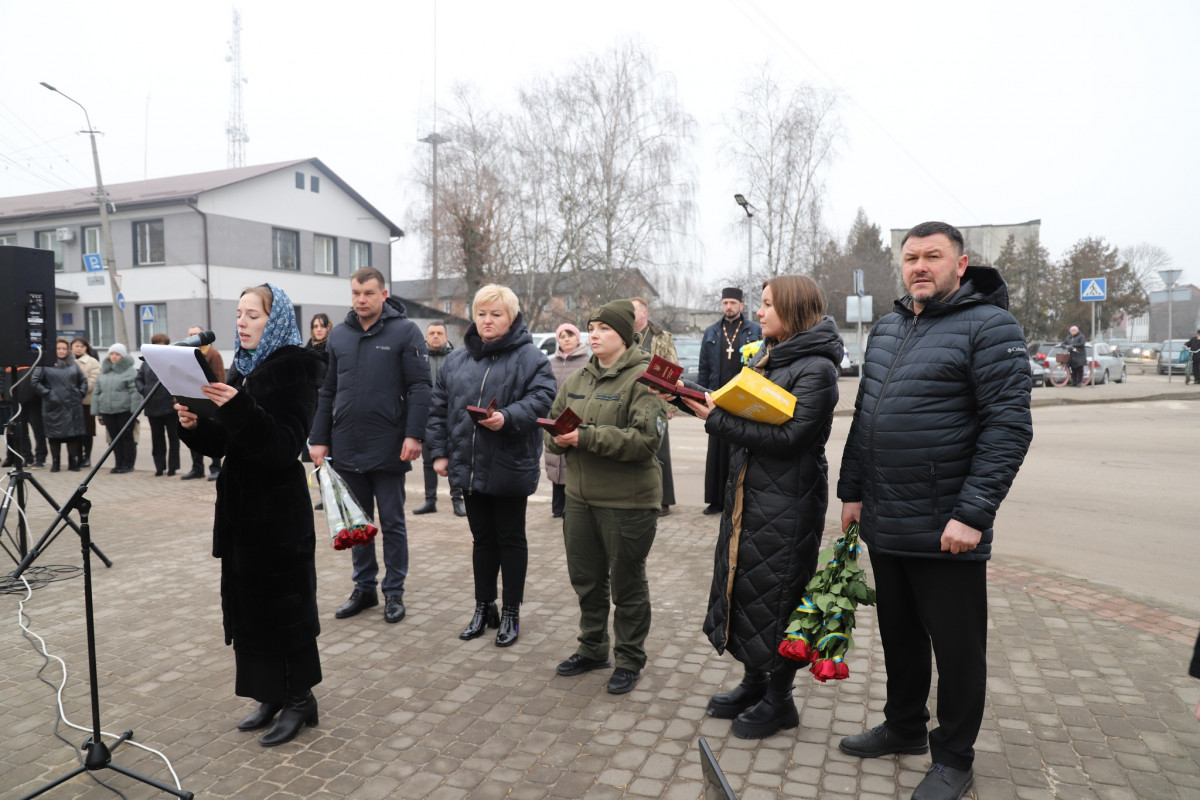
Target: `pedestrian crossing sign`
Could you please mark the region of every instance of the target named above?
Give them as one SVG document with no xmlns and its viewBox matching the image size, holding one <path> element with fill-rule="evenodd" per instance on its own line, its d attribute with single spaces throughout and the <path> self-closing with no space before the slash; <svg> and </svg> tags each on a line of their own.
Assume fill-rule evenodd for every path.
<svg viewBox="0 0 1200 800">
<path fill-rule="evenodd" d="M 1102 301 L 1106 300 L 1106 278 L 1088 278 L 1080 280 L 1080 301 Z"/>
</svg>

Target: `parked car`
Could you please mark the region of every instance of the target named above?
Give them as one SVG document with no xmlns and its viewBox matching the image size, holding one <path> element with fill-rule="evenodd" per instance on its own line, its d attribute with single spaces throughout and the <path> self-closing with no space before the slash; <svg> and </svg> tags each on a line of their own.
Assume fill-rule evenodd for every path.
<svg viewBox="0 0 1200 800">
<path fill-rule="evenodd" d="M 557 349 L 557 340 L 555 332 L 536 332 L 531 334 L 534 344 L 549 357 L 553 355 Z M 584 342 L 586 345 L 586 337 Z"/>
<path fill-rule="evenodd" d="M 674 341 L 679 364 L 684 368 L 682 379 L 697 383 L 701 344 L 701 340 L 691 336 L 675 336 Z"/>
<path fill-rule="evenodd" d="M 860 374 L 860 370 L 862 362 L 862 355 L 856 342 L 849 342 L 844 344 L 844 352 L 843 357 L 839 366 L 839 377 L 858 377 Z"/>
<path fill-rule="evenodd" d="M 1084 377 L 1085 381 L 1094 385 L 1103 385 L 1111 380 L 1123 384 L 1127 379 L 1127 371 L 1123 360 L 1113 352 L 1109 344 L 1105 342 L 1086 343 L 1087 367 Z M 1042 363 L 1047 370 L 1046 385 L 1051 385 L 1049 379 L 1049 371 L 1054 368 L 1058 354 L 1070 352 L 1068 348 L 1062 345 L 1055 345 L 1048 350 Z"/>
<path fill-rule="evenodd" d="M 1165 376 L 1169 371 L 1173 373 L 1184 374 L 1188 363 L 1180 360 L 1180 352 L 1186 349 L 1186 339 L 1171 339 L 1163 342 L 1158 346 L 1157 363 L 1157 373 Z"/>
<path fill-rule="evenodd" d="M 1126 357 L 1134 346 L 1131 340 L 1122 338 L 1108 339 L 1108 343 L 1114 352 L 1121 357 Z"/>
<path fill-rule="evenodd" d="M 1041 363 L 1034 356 L 1030 355 L 1029 360 L 1031 373 L 1033 380 L 1033 387 L 1046 386 L 1050 385 L 1049 376 L 1049 370 Z"/>
</svg>

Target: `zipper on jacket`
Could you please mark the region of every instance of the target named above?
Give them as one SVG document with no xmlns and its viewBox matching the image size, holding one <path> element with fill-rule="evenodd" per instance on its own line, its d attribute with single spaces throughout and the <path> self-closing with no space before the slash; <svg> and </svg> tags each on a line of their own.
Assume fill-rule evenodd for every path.
<svg viewBox="0 0 1200 800">
<path fill-rule="evenodd" d="M 936 464 L 930 464 L 930 472 L 929 476 L 931 492 L 931 497 L 933 509 L 933 518 L 934 528 L 940 530 L 942 527 L 938 502 L 937 481 Z"/>
<path fill-rule="evenodd" d="M 905 335 L 881 386 L 874 411 L 872 415 L 870 437 L 868 445 L 868 462 L 871 474 L 875 473 L 876 469 L 875 436 L 878 414 L 892 375 L 897 364 L 904 353 L 911 338 L 916 329 L 919 319 L 919 315 L 913 315 L 909 332 Z M 864 353 L 864 361 L 859 372 L 865 370 L 866 361 Z"/>
<path fill-rule="evenodd" d="M 471 454 L 468 478 L 468 484 L 464 491 L 471 491 L 473 487 L 473 479 L 475 462 L 476 440 L 478 426 L 478 422 L 473 422 L 472 426 L 471 449 Z M 476 405 L 481 408 L 485 408 L 482 402 L 486 381 L 495 362 L 495 356 L 489 358 L 490 362 L 486 370 L 480 385 L 479 394 Z"/>
</svg>

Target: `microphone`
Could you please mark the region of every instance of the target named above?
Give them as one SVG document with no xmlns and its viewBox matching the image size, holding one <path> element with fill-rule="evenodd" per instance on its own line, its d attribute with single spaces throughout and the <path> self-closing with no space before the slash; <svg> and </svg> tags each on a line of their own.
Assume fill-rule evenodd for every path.
<svg viewBox="0 0 1200 800">
<path fill-rule="evenodd" d="M 215 334 L 211 331 L 204 331 L 177 342 L 172 343 L 172 346 L 195 347 L 200 347 L 211 344 L 215 341 Z"/>
</svg>

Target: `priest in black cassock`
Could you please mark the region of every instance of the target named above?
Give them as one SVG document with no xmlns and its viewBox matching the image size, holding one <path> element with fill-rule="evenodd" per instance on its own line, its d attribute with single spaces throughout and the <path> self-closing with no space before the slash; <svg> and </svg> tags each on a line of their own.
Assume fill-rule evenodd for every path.
<svg viewBox="0 0 1200 800">
<path fill-rule="evenodd" d="M 742 368 L 741 346 L 762 339 L 760 325 L 744 315 L 743 291 L 735 286 L 722 289 L 721 301 L 723 317 L 705 331 L 701 345 L 698 378 L 698 383 L 709 391 L 715 391 L 734 377 Z M 705 480 L 705 514 L 718 514 L 722 513 L 730 460 L 730 446 L 719 438 L 709 436 Z"/>
</svg>

